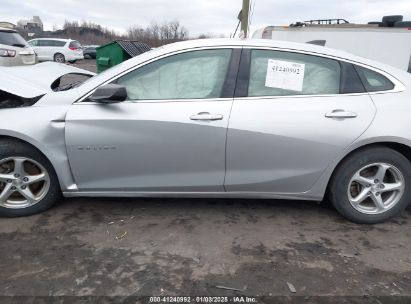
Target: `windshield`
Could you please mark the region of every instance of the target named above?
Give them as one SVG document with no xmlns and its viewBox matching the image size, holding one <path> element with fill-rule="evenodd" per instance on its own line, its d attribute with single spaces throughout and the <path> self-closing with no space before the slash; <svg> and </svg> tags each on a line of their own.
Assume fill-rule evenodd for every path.
<svg viewBox="0 0 411 304">
<path fill-rule="evenodd" d="M 17 47 L 27 47 L 28 45 L 24 38 L 20 36 L 21 35 L 15 32 L 8 32 L 0 31 L 0 44 L 12 46 Z"/>
</svg>

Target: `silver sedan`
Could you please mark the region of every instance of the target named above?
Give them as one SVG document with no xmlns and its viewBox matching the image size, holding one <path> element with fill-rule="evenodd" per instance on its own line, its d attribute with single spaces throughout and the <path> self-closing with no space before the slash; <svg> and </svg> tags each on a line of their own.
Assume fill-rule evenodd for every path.
<svg viewBox="0 0 411 304">
<path fill-rule="evenodd" d="M 0 214 L 6 216 L 22 216 L 44 211 L 58 201 L 61 194 L 67 197 L 125 197 L 219 197 L 322 200 L 326 197 L 344 217 L 359 223 L 377 223 L 393 217 L 405 209 L 411 200 L 411 93 L 411 76 L 406 72 L 339 51 L 312 45 L 260 40 L 217 39 L 182 42 L 161 47 L 138 56 L 97 75 L 83 70 L 57 63 L 43 63 L 30 67 L 0 68 Z M 64 85 L 62 79 L 78 73 L 88 80 Z"/>
</svg>

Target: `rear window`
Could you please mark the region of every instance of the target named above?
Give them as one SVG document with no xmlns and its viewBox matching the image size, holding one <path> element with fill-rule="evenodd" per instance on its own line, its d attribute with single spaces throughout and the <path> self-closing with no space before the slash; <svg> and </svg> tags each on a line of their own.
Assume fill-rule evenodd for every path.
<svg viewBox="0 0 411 304">
<path fill-rule="evenodd" d="M 376 72 L 369 69 L 358 66 L 354 66 L 357 71 L 367 91 L 370 92 L 386 91 L 391 90 L 394 88 L 394 84 L 387 78 L 379 73 Z"/>
<path fill-rule="evenodd" d="M 24 47 L 28 46 L 27 42 L 17 33 L 15 32 L 8 32 L 0 31 L 0 44 L 18 47 Z"/>
<path fill-rule="evenodd" d="M 61 41 L 56 40 L 52 41 L 52 46 L 61 47 L 65 45 L 66 43 L 65 41 Z"/>
<path fill-rule="evenodd" d="M 77 41 L 72 41 L 71 43 L 70 41 L 69 48 L 74 48 L 78 49 L 81 48 L 81 44 Z"/>
</svg>

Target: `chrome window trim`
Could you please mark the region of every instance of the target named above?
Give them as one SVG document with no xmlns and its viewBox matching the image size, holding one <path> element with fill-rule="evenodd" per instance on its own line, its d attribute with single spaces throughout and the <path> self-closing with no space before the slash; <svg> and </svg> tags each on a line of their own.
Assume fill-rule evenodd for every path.
<svg viewBox="0 0 411 304">
<path fill-rule="evenodd" d="M 90 91 L 81 97 L 73 103 L 81 103 L 91 95 L 93 94 L 98 87 L 105 85 L 114 81 L 128 73 L 132 72 L 137 69 L 153 62 L 159 60 L 175 55 L 189 52 L 194 51 L 208 50 L 223 49 L 242 49 L 244 46 L 232 46 L 226 45 L 228 46 L 215 46 L 197 47 L 181 50 L 180 50 L 165 54 L 152 58 L 126 70 L 104 82 L 100 84 Z M 189 101 L 212 101 L 218 99 L 227 100 L 231 100 L 234 98 L 203 98 L 199 99 L 168 99 L 160 100 L 137 100 L 133 101 L 129 100 L 123 102 L 137 103 L 135 104 L 142 103 L 157 102 L 161 101 L 166 102 Z M 89 104 L 96 104 L 96 102 L 83 102 Z"/>
<path fill-rule="evenodd" d="M 308 95 L 310 94 L 302 95 L 281 95 L 273 96 L 269 95 L 250 97 L 235 97 L 235 100 L 247 100 L 272 99 L 296 98 L 319 98 L 323 97 L 325 98 L 334 97 L 339 98 L 337 97 L 355 96 L 359 96 L 368 95 L 370 94 L 366 92 L 364 93 L 357 93 L 337 94 L 322 94 Z"/>
<path fill-rule="evenodd" d="M 182 102 L 199 102 L 204 101 L 211 102 L 232 101 L 233 97 L 229 98 L 222 98 L 192 99 L 171 99 L 141 100 L 126 100 L 122 102 L 119 103 L 123 104 L 136 104 L 157 103 L 161 103 Z M 91 101 L 86 101 L 82 102 L 77 102 L 74 104 L 82 105 L 86 105 L 97 104 L 102 105 L 102 103 L 95 102 Z"/>
<path fill-rule="evenodd" d="M 394 84 L 394 88 L 390 90 L 370 92 L 356 93 L 319 94 L 313 95 L 308 94 L 288 95 L 266 95 L 250 97 L 235 97 L 236 100 L 241 99 L 247 100 L 248 99 L 262 99 L 285 98 L 320 97 L 352 96 L 371 95 L 377 94 L 394 93 L 401 92 L 405 90 L 405 85 L 400 81 L 396 78 L 387 72 L 372 66 L 366 64 L 340 57 L 314 52 L 284 48 L 261 46 L 244 46 L 244 49 L 256 50 L 260 50 L 279 51 L 296 53 L 326 58 L 345 62 L 366 68 L 382 75 L 390 80 Z"/>
</svg>

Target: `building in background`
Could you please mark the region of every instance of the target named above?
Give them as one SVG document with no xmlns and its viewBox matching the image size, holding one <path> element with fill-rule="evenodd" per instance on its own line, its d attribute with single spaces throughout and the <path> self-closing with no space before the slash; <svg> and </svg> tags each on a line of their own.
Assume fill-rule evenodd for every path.
<svg viewBox="0 0 411 304">
<path fill-rule="evenodd" d="M 19 20 L 17 23 L 17 28 L 28 31 L 34 30 L 36 31 L 40 30 L 43 31 L 43 24 L 39 16 L 33 16 L 33 18 L 28 20 Z"/>
</svg>

